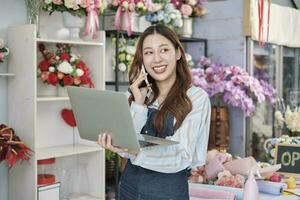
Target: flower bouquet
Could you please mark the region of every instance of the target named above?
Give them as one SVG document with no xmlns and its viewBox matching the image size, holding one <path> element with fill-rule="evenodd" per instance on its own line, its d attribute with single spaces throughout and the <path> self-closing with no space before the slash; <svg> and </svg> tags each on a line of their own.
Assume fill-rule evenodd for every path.
<svg viewBox="0 0 300 200">
<path fill-rule="evenodd" d="M 42 9 L 47 12 L 51 14 L 55 11 L 62 12 L 68 12 L 74 16 L 82 17 L 88 15 L 88 8 L 89 8 L 92 1 L 98 14 L 102 13 L 105 7 L 105 3 L 100 0 L 43 0 L 43 2 Z"/>
<path fill-rule="evenodd" d="M 8 56 L 9 52 L 9 48 L 5 46 L 4 42 L 0 37 L 0 62 L 4 62 L 5 58 Z"/>
<path fill-rule="evenodd" d="M 290 136 L 300 136 L 300 107 L 297 107 L 293 109 L 290 108 L 290 106 L 287 106 L 286 109 L 282 109 L 276 110 L 274 114 L 275 116 L 276 126 L 284 130 L 288 130 L 287 131 Z"/>
<path fill-rule="evenodd" d="M 23 143 L 20 139 L 15 133 L 13 129 L 1 123 L 0 128 L 0 162 L 4 161 L 5 159 L 7 163 L 9 168 L 12 168 L 15 163 L 19 160 L 22 160 L 29 161 L 31 154 L 32 150 Z"/>
<path fill-rule="evenodd" d="M 43 0 L 42 9 L 47 12 L 51 15 L 54 11 L 70 13 L 72 15 L 64 14 L 64 22 L 65 26 L 70 28 L 71 35 L 71 39 L 79 39 L 79 30 L 84 24 L 84 19 L 77 19 L 71 16 L 73 16 L 82 18 L 87 15 L 86 27 L 83 35 L 86 36 L 91 34 L 94 40 L 97 36 L 96 32 L 99 27 L 99 21 L 98 16 L 103 12 L 106 7 L 106 1 L 102 0 Z"/>
<path fill-rule="evenodd" d="M 264 144 L 264 148 L 266 155 L 265 153 L 266 160 L 272 164 L 274 163 L 275 156 L 276 152 L 276 144 L 300 144 L 300 137 L 291 137 L 287 135 L 282 135 L 282 136 L 275 138 L 270 138 L 266 140 L 265 140 Z"/>
<path fill-rule="evenodd" d="M 262 102 L 266 100 L 273 104 L 276 102 L 276 90 L 269 84 L 262 80 L 259 80 L 254 77 L 249 75 L 245 70 L 238 66 L 231 65 L 231 66 L 214 62 L 206 57 L 202 57 L 197 64 L 196 68 L 191 69 L 193 80 L 194 85 L 203 88 L 209 95 L 212 99 L 212 103 L 216 105 L 220 106 L 224 104 L 228 104 L 233 106 L 238 107 L 245 111 L 247 116 L 249 116 L 254 112 L 256 107 L 255 104 L 257 102 Z"/>
<path fill-rule="evenodd" d="M 121 38 L 119 39 L 118 56 L 119 62 L 118 67 L 117 67 L 119 71 L 124 72 L 124 73 L 129 71 L 129 68 L 130 66 L 136 50 L 136 43 L 138 38 L 131 38 L 129 39 Z M 112 59 L 113 65 L 112 64 L 114 71 L 116 68 L 116 66 L 115 59 Z M 112 38 L 112 43 L 114 44 L 116 43 L 116 39 L 114 35 Z"/>
<path fill-rule="evenodd" d="M 152 23 L 153 24 L 163 24 L 175 29 L 177 32 L 181 28 L 183 24 L 181 12 L 168 0 L 154 0 L 152 4 L 148 6 L 148 12 L 149 12 L 146 16 L 146 20 Z"/>
<path fill-rule="evenodd" d="M 80 57 L 76 55 L 71 52 L 71 46 L 67 44 L 56 44 L 57 49 L 56 52 L 51 51 L 47 50 L 44 44 L 40 44 L 39 49 L 44 58 L 38 65 L 38 76 L 43 82 L 54 86 L 59 85 L 63 87 L 68 85 L 73 86 L 95 87 L 90 77 L 90 72 L 88 67 L 84 61 L 80 59 Z"/>
<path fill-rule="evenodd" d="M 181 12 L 183 17 L 185 18 L 190 17 L 200 17 L 206 14 L 207 12 L 204 6 L 204 3 L 207 1 L 205 0 L 171 0 L 171 3 Z"/>
</svg>

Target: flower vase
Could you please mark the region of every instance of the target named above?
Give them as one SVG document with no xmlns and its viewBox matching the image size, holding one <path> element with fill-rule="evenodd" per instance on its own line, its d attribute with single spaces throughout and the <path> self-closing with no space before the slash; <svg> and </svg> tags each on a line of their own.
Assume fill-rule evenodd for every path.
<svg viewBox="0 0 300 200">
<path fill-rule="evenodd" d="M 60 97 L 67 97 L 68 95 L 66 87 L 63 87 L 59 85 L 57 87 L 57 96 Z"/>
<path fill-rule="evenodd" d="M 47 97 L 52 96 L 52 97 L 56 96 L 56 87 L 52 85 L 47 84 L 43 82 L 41 81 L 43 80 L 37 79 L 37 96 L 40 97 Z"/>
<path fill-rule="evenodd" d="M 66 28 L 68 28 L 69 32 L 69 39 L 74 40 L 81 41 L 80 34 L 80 29 L 84 26 L 85 22 L 85 18 L 82 17 L 82 18 L 71 15 L 69 12 L 63 12 L 63 22 Z"/>
<path fill-rule="evenodd" d="M 223 150 L 228 151 L 229 149 L 229 116 L 228 107 L 224 106 L 223 107 L 217 106 L 219 107 L 215 106 L 211 108 L 211 122 L 210 126 L 209 143 L 209 149 L 213 149 L 216 148 L 220 150 Z"/>
<path fill-rule="evenodd" d="M 27 23 L 30 24 L 35 24 L 36 26 L 37 37 L 39 37 L 39 17 L 41 5 L 42 1 L 32 0 L 25 0 L 26 9 L 27 13 Z"/>
<path fill-rule="evenodd" d="M 180 35 L 184 37 L 192 37 L 193 31 L 193 18 L 183 18 L 183 26 L 182 26 Z"/>
</svg>

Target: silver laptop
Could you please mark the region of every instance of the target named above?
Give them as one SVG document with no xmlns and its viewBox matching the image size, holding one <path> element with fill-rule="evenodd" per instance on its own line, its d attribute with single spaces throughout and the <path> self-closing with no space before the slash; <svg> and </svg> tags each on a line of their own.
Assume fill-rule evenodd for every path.
<svg viewBox="0 0 300 200">
<path fill-rule="evenodd" d="M 110 133 L 112 136 L 113 145 L 134 152 L 138 152 L 141 148 L 145 148 L 178 144 L 178 142 L 157 137 L 136 133 L 131 115 L 127 97 L 124 93 L 118 92 L 97 90 L 88 88 L 72 87 L 68 86 L 67 89 L 79 132 L 81 138 L 94 141 L 97 141 L 99 133 Z"/>
</svg>

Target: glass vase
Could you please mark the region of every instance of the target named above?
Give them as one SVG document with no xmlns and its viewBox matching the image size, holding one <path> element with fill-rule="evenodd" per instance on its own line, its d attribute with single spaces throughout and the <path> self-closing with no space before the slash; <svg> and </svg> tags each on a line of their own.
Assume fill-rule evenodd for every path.
<svg viewBox="0 0 300 200">
<path fill-rule="evenodd" d="M 34 24 L 36 25 L 37 37 L 39 37 L 39 18 L 40 10 L 42 2 L 43 1 L 37 0 L 25 0 L 25 3 L 27 11 L 27 23 L 30 24 Z"/>
</svg>

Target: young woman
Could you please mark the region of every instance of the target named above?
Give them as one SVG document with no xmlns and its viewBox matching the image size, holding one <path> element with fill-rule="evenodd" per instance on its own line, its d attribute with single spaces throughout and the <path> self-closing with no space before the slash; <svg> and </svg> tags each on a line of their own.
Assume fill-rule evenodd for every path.
<svg viewBox="0 0 300 200">
<path fill-rule="evenodd" d="M 184 50 L 175 33 L 170 29 L 162 25 L 156 25 L 147 28 L 141 36 L 138 42 L 136 52 L 129 72 L 130 84 L 130 91 L 129 102 L 135 127 L 137 134 L 147 134 L 180 142 L 179 144 L 163 147 L 159 147 L 144 149 L 135 155 L 125 152 L 120 149 L 113 146 L 111 136 L 106 133 L 99 135 L 98 143 L 105 148 L 118 153 L 121 156 L 129 158 L 120 181 L 119 200 L 134 200 L 138 199 L 149 200 L 189 200 L 187 174 L 189 168 L 193 168 L 205 164 L 210 122 L 210 103 L 208 95 L 201 89 L 191 85 L 191 76 L 188 68 Z M 145 71 L 141 69 L 143 64 L 145 67 Z M 150 83 L 147 87 L 146 82 Z"/>
</svg>

